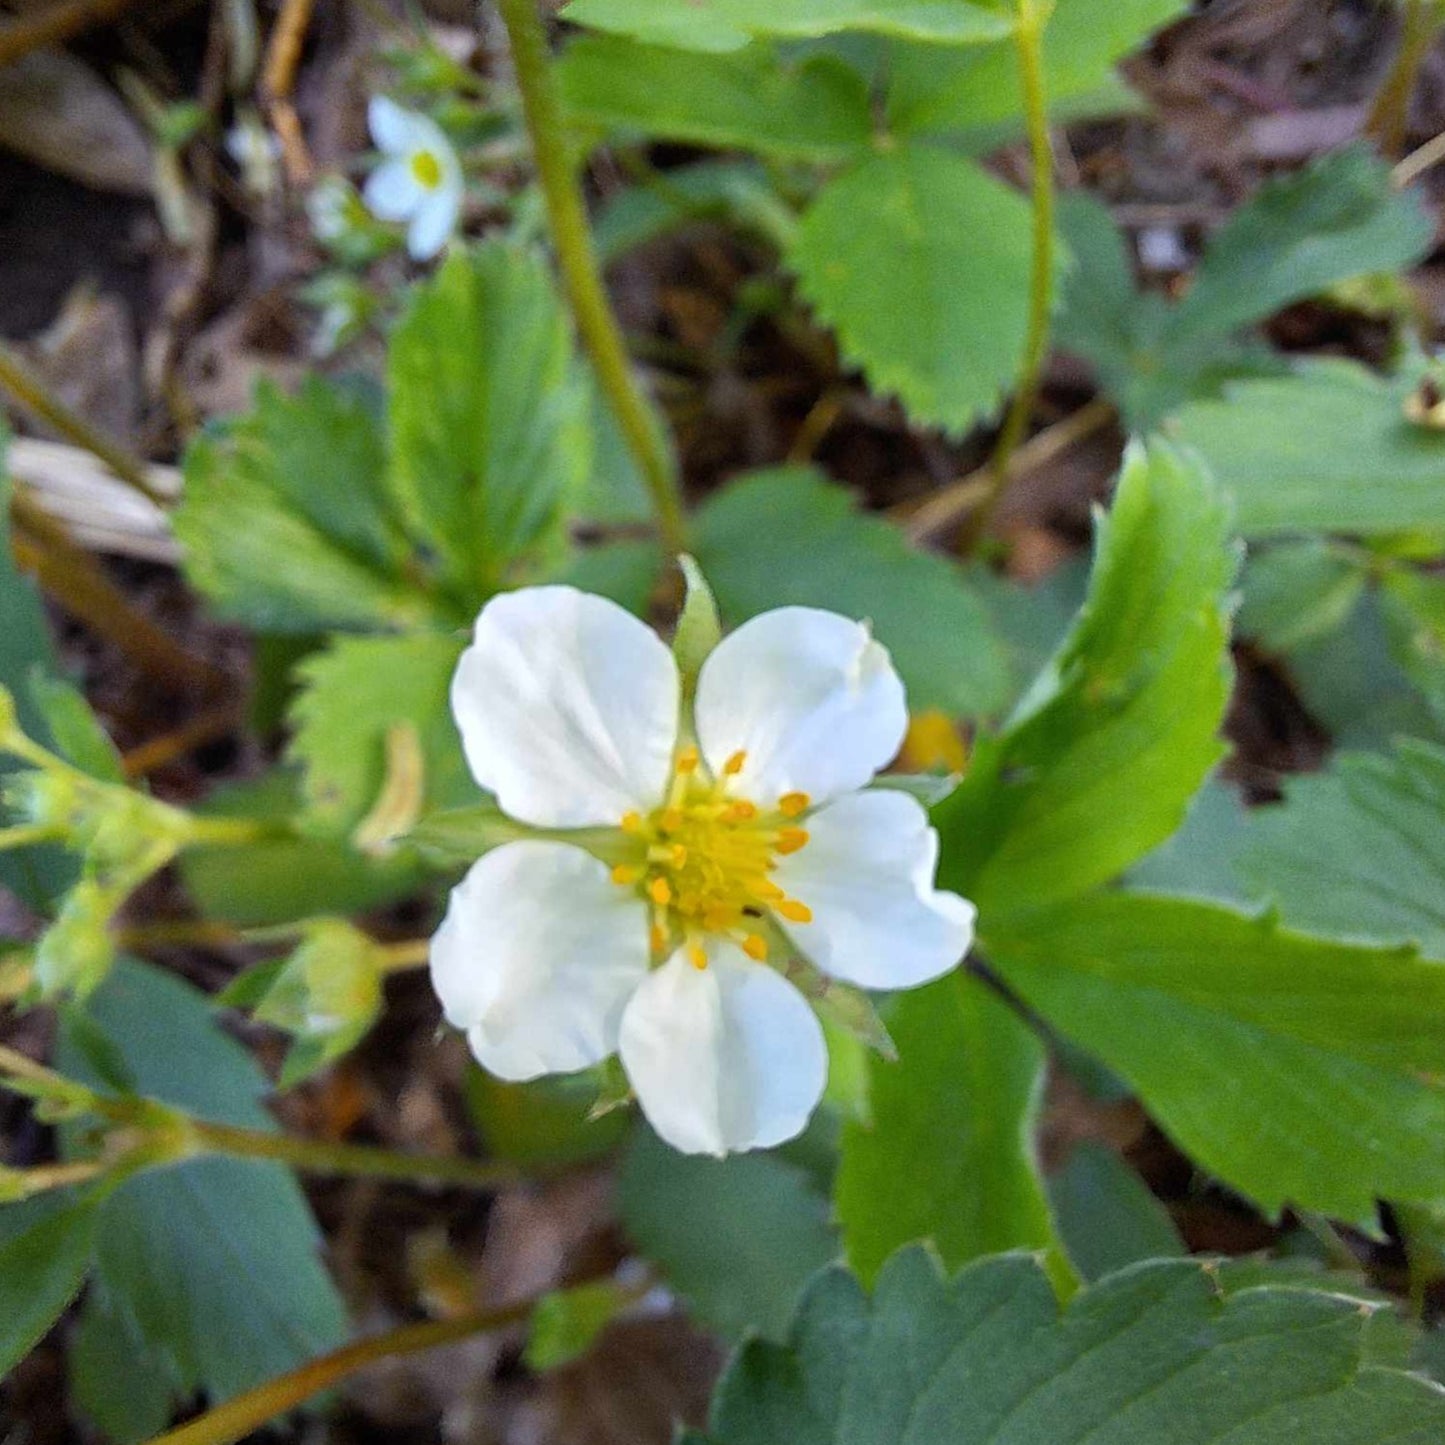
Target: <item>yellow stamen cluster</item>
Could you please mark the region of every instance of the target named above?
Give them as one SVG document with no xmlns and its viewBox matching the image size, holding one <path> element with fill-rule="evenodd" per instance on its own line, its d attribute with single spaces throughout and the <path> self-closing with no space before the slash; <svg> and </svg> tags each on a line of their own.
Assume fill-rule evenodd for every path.
<svg viewBox="0 0 1445 1445">
<path fill-rule="evenodd" d="M 694 746 L 680 749 L 665 803 L 647 817 L 631 812 L 620 821 L 623 831 L 636 841 L 638 857 L 614 867 L 611 878 L 620 886 L 639 889 L 652 908 L 651 948 L 661 958 L 681 944 L 697 968 L 706 968 L 705 935 L 728 935 L 754 960 L 766 959 L 768 944 L 758 927 L 769 911 L 791 922 L 809 922 L 812 914 L 805 904 L 791 898 L 769 876 L 780 857 L 800 851 L 809 841 L 808 831 L 794 822 L 811 806 L 806 793 L 786 793 L 769 812 L 730 792 L 746 765 L 746 754 L 740 751 L 728 759 L 715 777 L 706 771 Z"/>
<path fill-rule="evenodd" d="M 429 150 L 417 150 L 410 156 L 410 168 L 414 179 L 425 189 L 434 190 L 442 183 L 442 166 L 436 155 Z"/>
</svg>

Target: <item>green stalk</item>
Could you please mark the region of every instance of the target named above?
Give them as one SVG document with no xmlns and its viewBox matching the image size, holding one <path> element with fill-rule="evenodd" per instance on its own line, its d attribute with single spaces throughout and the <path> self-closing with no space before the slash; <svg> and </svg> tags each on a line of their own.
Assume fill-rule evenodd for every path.
<svg viewBox="0 0 1445 1445">
<path fill-rule="evenodd" d="M 663 541 L 672 553 L 687 552 L 686 527 L 679 485 L 666 449 L 634 379 L 619 328 L 607 299 L 588 223 L 585 202 L 569 143 L 558 89 L 535 0 L 497 0 L 509 36 L 516 76 L 560 270 L 578 331 L 650 493 Z"/>
<path fill-rule="evenodd" d="M 1018 16 L 1015 30 L 1031 159 L 1033 240 L 1028 329 L 1015 393 L 991 459 L 988 489 L 963 536 L 964 551 L 973 551 L 985 536 L 1010 479 L 1009 467 L 1035 407 L 1048 350 L 1052 304 L 1055 200 L 1052 147 L 1048 124 L 1042 40 L 1052 0 L 1018 0 Z"/>
</svg>

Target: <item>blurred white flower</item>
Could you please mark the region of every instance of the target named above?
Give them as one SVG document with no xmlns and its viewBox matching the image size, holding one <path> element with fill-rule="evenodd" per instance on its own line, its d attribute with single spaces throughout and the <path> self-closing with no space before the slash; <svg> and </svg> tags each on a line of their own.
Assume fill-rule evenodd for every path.
<svg viewBox="0 0 1445 1445">
<path fill-rule="evenodd" d="M 379 220 L 408 223 L 407 249 L 415 260 L 430 259 L 442 249 L 457 227 L 464 195 L 464 183 L 459 158 L 439 126 L 426 116 L 405 109 L 386 97 L 376 96 L 369 102 L 368 119 L 373 140 L 385 159 L 367 180 L 363 193 L 366 205 Z"/>
<path fill-rule="evenodd" d="M 679 1150 L 715 1154 L 773 1145 L 799 1134 L 824 1090 L 828 1057 L 820 1025 L 798 989 L 767 965 L 770 954 L 798 951 L 828 975 L 868 989 L 915 987 L 950 970 L 969 949 L 974 907 L 933 887 L 938 841 L 920 804 L 900 791 L 864 789 L 897 751 L 907 724 L 904 690 L 886 651 L 862 625 L 830 612 L 792 606 L 758 616 L 721 641 L 703 663 L 689 708 L 673 654 L 648 627 L 611 602 L 564 586 L 544 586 L 503 594 L 484 607 L 454 679 L 451 702 L 471 770 L 507 814 L 552 836 L 506 844 L 482 856 L 455 890 L 431 951 L 432 978 L 447 1015 L 488 1070 L 513 1081 L 586 1068 L 616 1052 L 656 1132 Z M 555 835 L 581 828 L 577 844 Z"/>
</svg>

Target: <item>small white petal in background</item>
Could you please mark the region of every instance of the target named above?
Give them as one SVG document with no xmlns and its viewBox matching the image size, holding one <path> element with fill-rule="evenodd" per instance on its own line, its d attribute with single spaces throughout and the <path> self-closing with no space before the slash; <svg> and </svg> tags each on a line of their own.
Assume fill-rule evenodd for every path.
<svg viewBox="0 0 1445 1445">
<path fill-rule="evenodd" d="M 381 221 L 408 223 L 407 249 L 415 260 L 426 260 L 440 252 L 457 228 L 464 197 L 464 180 L 457 155 L 441 128 L 428 117 L 403 108 L 385 96 L 373 97 L 368 108 L 368 120 L 373 139 L 385 159 L 367 180 L 363 194 L 368 209 Z"/>
<path fill-rule="evenodd" d="M 827 1049 L 820 1024 L 799 992 L 778 974 L 753 962 L 732 944 L 719 941 L 710 946 L 707 968 L 698 969 L 682 950 L 648 976 L 625 1009 L 620 1030 L 620 1057 L 647 1119 L 662 1138 L 683 1152 L 716 1154 L 774 1146 L 800 1134 L 822 1095 L 827 1075 Z"/>
<path fill-rule="evenodd" d="M 646 910 L 640 899 L 614 886 L 604 865 L 580 849 L 564 844 L 527 840 L 504 845 L 480 858 L 452 894 L 446 917 L 431 944 L 431 977 L 449 1023 L 465 1031 L 478 1062 L 502 1079 L 524 1080 L 555 1072 L 572 1072 L 598 1063 L 615 1051 L 622 1008 L 648 974 Z"/>
<path fill-rule="evenodd" d="M 252 195 L 264 198 L 275 193 L 279 186 L 280 143 L 266 126 L 257 112 L 249 107 L 240 107 L 237 112 L 236 122 L 225 134 L 225 149 L 238 168 L 243 186 Z"/>
</svg>

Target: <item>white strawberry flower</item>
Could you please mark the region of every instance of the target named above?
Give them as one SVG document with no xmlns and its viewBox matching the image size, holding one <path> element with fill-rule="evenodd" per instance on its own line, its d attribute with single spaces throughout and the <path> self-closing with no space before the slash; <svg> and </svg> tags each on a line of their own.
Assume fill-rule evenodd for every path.
<svg viewBox="0 0 1445 1445">
<path fill-rule="evenodd" d="M 367 179 L 363 194 L 366 205 L 379 220 L 408 223 L 407 248 L 414 260 L 426 260 L 438 254 L 458 226 L 464 194 L 464 181 L 459 159 L 440 127 L 429 117 L 407 110 L 385 96 L 375 96 L 369 103 L 368 121 L 373 140 L 386 159 Z"/>
<path fill-rule="evenodd" d="M 908 724 L 903 687 L 886 651 L 863 625 L 826 611 L 793 606 L 759 615 L 722 640 L 705 658 L 689 702 L 673 654 L 651 629 L 612 602 L 559 585 L 507 592 L 485 605 L 452 683 L 452 706 L 472 773 L 508 816 L 547 833 L 485 853 L 455 890 L 431 951 L 432 980 L 446 1013 L 486 1069 L 511 1081 L 584 1069 L 617 1053 L 645 1114 L 658 1133 L 680 1151 L 717 1154 L 779 1144 L 802 1131 L 826 1084 L 827 1052 L 820 1024 L 799 990 L 768 964 L 795 951 L 831 977 L 868 989 L 905 989 L 936 978 L 959 963 L 971 943 L 974 906 L 933 886 L 938 842 L 921 805 L 902 791 L 866 787 L 896 753 Z"/>
</svg>

